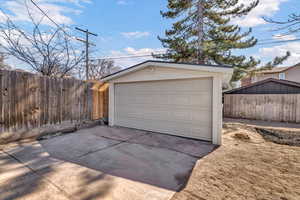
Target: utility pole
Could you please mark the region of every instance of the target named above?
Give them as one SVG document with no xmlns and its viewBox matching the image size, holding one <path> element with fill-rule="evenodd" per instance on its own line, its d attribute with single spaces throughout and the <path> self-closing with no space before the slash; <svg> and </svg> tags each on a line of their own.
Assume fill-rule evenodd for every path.
<svg viewBox="0 0 300 200">
<path fill-rule="evenodd" d="M 74 28 L 77 30 L 83 32 L 87 35 L 86 36 L 85 40 L 78 38 L 76 38 L 77 40 L 82 42 L 85 43 L 86 51 L 85 49 L 86 57 L 86 80 L 90 79 L 89 78 L 89 46 L 91 45 L 95 46 L 95 45 L 89 42 L 89 35 L 92 35 L 97 37 L 98 35 L 94 33 L 90 32 L 89 31 L 88 29 L 84 30 L 77 27 Z"/>
<path fill-rule="evenodd" d="M 197 23 L 198 29 L 198 60 L 198 64 L 204 64 L 203 49 L 204 31 L 204 13 L 203 0 L 198 0 L 197 8 L 198 18 L 198 25 Z"/>
</svg>

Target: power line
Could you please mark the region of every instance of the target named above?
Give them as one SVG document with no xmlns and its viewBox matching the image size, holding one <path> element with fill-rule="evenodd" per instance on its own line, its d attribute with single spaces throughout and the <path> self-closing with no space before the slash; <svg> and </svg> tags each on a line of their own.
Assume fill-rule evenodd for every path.
<svg viewBox="0 0 300 200">
<path fill-rule="evenodd" d="M 162 53 L 162 54 L 166 52 L 164 51 L 155 51 L 157 52 L 153 51 L 155 52 L 151 52 L 152 54 L 136 55 L 121 56 L 117 57 L 107 57 L 99 58 L 100 60 L 103 59 L 116 59 L 114 60 L 121 59 L 133 58 L 146 57 L 151 57 L 156 53 Z M 255 45 L 260 45 L 273 44 L 284 43 L 300 41 L 300 37 L 299 39 L 286 40 L 280 41 L 274 41 L 270 42 L 258 43 Z M 160 55 L 158 54 L 156 54 L 156 55 Z"/>
<path fill-rule="evenodd" d="M 89 35 L 99 36 L 97 34 L 89 32 L 88 29 L 86 30 L 81 29 L 77 27 L 74 28 L 77 30 L 83 32 L 87 35 L 86 36 L 85 40 L 80 38 L 75 38 L 68 33 L 57 23 L 49 16 L 48 15 L 43 9 L 32 0 L 31 0 L 32 4 L 41 11 L 44 16 L 45 16 L 54 24 L 61 30 L 69 37 L 73 39 L 75 39 L 81 42 L 85 43 L 86 49 L 85 51 L 86 55 L 86 80 L 88 80 L 89 76 L 89 46 L 91 45 L 95 46 L 95 45 L 89 42 Z"/>
<path fill-rule="evenodd" d="M 112 60 L 123 59 L 132 58 L 147 57 L 153 57 L 152 53 L 151 55 L 146 54 L 148 55 L 138 55 L 136 56 L 132 55 L 134 56 L 129 56 L 115 57 L 105 57 L 97 59 L 93 59 L 96 60 L 103 60 L 108 59 L 106 60 L 114 59 Z"/>
<path fill-rule="evenodd" d="M 122 56 L 111 57 L 107 57 L 99 58 L 100 60 L 103 59 L 116 59 L 131 58 L 146 57 L 150 57 L 152 56 L 153 58 L 153 55 L 160 55 L 166 52 L 167 51 L 155 51 L 151 52 L 151 54 L 131 54 L 130 56 L 130 54 Z M 97 60 L 96 58 L 95 60 Z"/>
<path fill-rule="evenodd" d="M 258 39 L 259 42 L 272 41 L 276 40 L 280 40 L 281 38 L 283 41 L 285 37 L 286 39 L 290 36 L 295 36 L 291 34 L 286 34 L 280 35 L 282 34 L 278 35 L 273 35 L 272 34 L 273 38 L 270 38 L 266 39 L 268 38 L 264 39 Z"/>
<path fill-rule="evenodd" d="M 283 43 L 292 42 L 300 41 L 300 38 L 296 38 L 298 39 L 286 40 L 279 41 L 265 42 L 259 43 L 256 45 L 260 45 L 273 44 Z"/>
<path fill-rule="evenodd" d="M 45 16 L 54 24 L 68 36 L 73 39 L 75 38 L 68 33 L 57 23 L 50 17 L 49 17 L 47 13 L 42 9 L 32 0 L 30 0 L 36 8 L 38 8 L 44 15 Z M 300 41 L 300 39 L 287 40 L 277 41 L 272 41 L 272 39 L 271 39 L 263 39 L 258 41 L 267 41 L 265 42 L 255 44 L 257 45 L 261 45 L 276 44 L 284 43 L 289 42 L 293 42 Z M 142 57 L 146 57 L 153 56 L 152 54 L 150 55 L 140 55 L 142 56 L 137 55 L 127 56 L 118 57 L 114 57 L 102 58 L 105 59 L 116 59 L 131 58 Z M 82 42 L 84 41 L 81 39 L 76 38 L 78 40 Z M 282 38 L 286 36 L 282 36 L 278 38 Z M 93 33 L 89 33 L 86 35 L 91 34 L 93 35 Z M 78 30 L 80 29 L 76 27 L 77 31 Z M 87 43 L 87 46 L 89 46 L 89 43 Z M 80 31 L 84 31 L 83 32 L 85 31 L 81 29 Z M 270 40 L 270 42 L 266 42 L 269 41 Z"/>
<path fill-rule="evenodd" d="M 39 9 L 41 13 L 45 16 L 54 24 L 61 30 L 69 37 L 73 39 L 75 38 L 72 36 L 63 29 L 65 28 L 63 28 L 50 17 L 48 15 L 41 7 L 40 9 L 40 6 L 32 0 L 30 0 L 35 7 Z"/>
</svg>

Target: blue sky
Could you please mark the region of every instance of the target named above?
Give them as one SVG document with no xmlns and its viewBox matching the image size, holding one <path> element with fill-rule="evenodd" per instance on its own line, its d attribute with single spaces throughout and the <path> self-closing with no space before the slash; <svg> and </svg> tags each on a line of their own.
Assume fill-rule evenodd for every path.
<svg viewBox="0 0 300 200">
<path fill-rule="evenodd" d="M 160 10 L 166 10 L 167 0 L 34 0 L 39 5 L 58 23 L 63 24 L 73 27 L 77 26 L 84 29 L 88 28 L 89 30 L 98 34 L 100 36 L 91 38 L 97 46 L 93 57 L 101 58 L 106 57 L 116 57 L 130 55 L 140 55 L 149 54 L 154 51 L 163 51 L 160 41 L 157 38 L 158 35 L 163 36 L 165 30 L 171 26 L 171 21 L 162 18 L 160 14 Z M 300 11 L 300 4 L 299 0 L 261 0 L 260 5 L 256 8 L 245 18 L 235 19 L 234 22 L 240 25 L 244 28 L 252 27 L 254 36 L 260 40 L 271 39 L 275 41 L 300 38 L 300 34 L 287 36 L 286 38 L 279 37 L 275 38 L 276 33 L 269 30 L 275 26 L 264 23 L 262 16 L 273 17 L 279 19 L 285 19 L 289 13 Z M 284 54 L 287 50 L 291 50 L 292 56 L 284 65 L 291 65 L 300 62 L 300 42 L 286 42 L 281 44 L 264 45 L 260 45 L 250 49 L 239 51 L 240 54 L 251 55 L 261 59 L 265 62 L 271 60 L 274 56 Z M 23 0 L 0 0 L 0 6 L 18 23 L 26 24 L 26 20 Z M 115 60 L 118 65 L 122 67 L 127 67 L 147 59 L 151 59 L 151 57 L 135 58 Z M 47 21 L 44 23 L 53 27 L 54 25 Z M 79 36 L 81 34 L 74 31 L 73 34 Z M 249 0 L 240 0 L 246 4 Z M 38 10 L 35 10 L 37 17 L 39 16 Z"/>
</svg>

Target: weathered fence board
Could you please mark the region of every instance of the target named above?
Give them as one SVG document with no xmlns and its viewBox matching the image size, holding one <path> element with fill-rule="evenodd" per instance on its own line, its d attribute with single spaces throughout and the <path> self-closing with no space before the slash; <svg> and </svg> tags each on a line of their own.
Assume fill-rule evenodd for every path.
<svg viewBox="0 0 300 200">
<path fill-rule="evenodd" d="M 96 103 L 93 104 L 93 111 L 94 109 L 93 117 L 96 118 L 107 118 L 108 116 L 108 84 L 105 84 L 101 85 L 94 85 L 92 95 L 93 96 L 91 100 Z"/>
<path fill-rule="evenodd" d="M 225 94 L 224 99 L 224 117 L 240 118 L 245 119 L 252 119 L 270 121 L 291 122 L 296 123 L 300 123 L 300 94 Z"/>
<path fill-rule="evenodd" d="M 103 109 L 107 106 L 107 100 L 103 94 L 108 92 L 108 90 L 101 87 L 104 85 L 96 81 L 92 82 L 87 82 L 74 79 L 63 79 L 51 77 L 41 76 L 25 72 L 21 72 L 4 70 L 0 70 L 0 134 L 6 132 L 13 132 L 22 129 L 30 130 L 44 125 L 57 124 L 68 121 L 68 122 L 75 123 L 87 120 L 95 120 L 107 116 L 108 111 Z"/>
</svg>

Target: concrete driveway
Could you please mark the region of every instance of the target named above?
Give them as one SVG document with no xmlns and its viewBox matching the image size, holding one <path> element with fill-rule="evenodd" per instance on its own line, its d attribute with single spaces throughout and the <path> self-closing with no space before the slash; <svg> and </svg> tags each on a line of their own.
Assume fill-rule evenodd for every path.
<svg viewBox="0 0 300 200">
<path fill-rule="evenodd" d="M 215 146 L 206 142 L 161 134 L 125 128 L 112 128 L 104 126 L 100 126 L 89 129 L 81 130 L 77 132 L 44 140 L 23 144 L 11 145 L 0 151 L 0 199 L 57 199 L 79 199 L 83 200 L 98 199 L 120 200 L 161 199 L 170 199 L 175 192 L 181 190 L 185 185 L 196 161 L 214 150 Z"/>
</svg>

